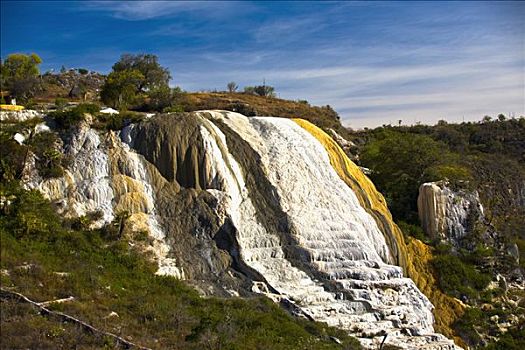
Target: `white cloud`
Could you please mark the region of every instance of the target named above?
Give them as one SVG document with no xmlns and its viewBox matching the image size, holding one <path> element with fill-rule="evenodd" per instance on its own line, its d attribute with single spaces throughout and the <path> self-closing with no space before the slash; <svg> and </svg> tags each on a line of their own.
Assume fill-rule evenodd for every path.
<svg viewBox="0 0 525 350">
<path fill-rule="evenodd" d="M 352 8 L 344 8 L 345 4 L 337 4 L 318 13 L 273 16 L 251 27 L 249 18 L 245 23 L 236 16 L 239 12 L 257 8 L 258 4 L 240 9 L 245 3 L 185 2 L 99 2 L 91 6 L 96 10 L 105 11 L 116 17 L 135 20 L 187 14 L 196 15 L 191 21 L 176 21 L 152 29 L 151 36 L 196 38 L 204 42 L 199 46 L 186 48 L 182 51 L 171 48 L 164 48 L 156 52 L 163 63 L 169 66 L 174 76 L 173 84 L 189 90 L 224 89 L 226 83 L 233 80 L 242 86 L 260 84 L 264 78 L 284 98 L 309 100 L 313 104 L 324 105 L 329 104 L 339 112 L 344 123 L 355 127 L 379 125 L 400 119 L 408 121 L 435 122 L 440 119 L 460 120 L 464 117 L 479 120 L 483 115 L 513 112 L 525 115 L 525 55 L 523 34 L 523 25 L 514 28 L 512 33 L 493 24 L 469 30 L 478 18 L 464 18 L 464 14 L 438 15 L 421 18 L 405 18 L 401 24 L 391 16 L 376 16 L 349 29 L 355 18 L 348 19 L 346 15 Z M 227 33 L 217 29 L 223 25 L 222 21 L 213 22 L 216 17 L 228 18 Z M 237 30 L 253 40 L 242 41 L 235 35 Z M 233 48 L 227 35 L 233 35 L 236 42 Z M 206 27 L 206 20 L 215 23 Z"/>
<path fill-rule="evenodd" d="M 104 11 L 109 13 L 116 18 L 127 20 L 144 20 L 177 15 L 191 13 L 197 13 L 203 16 L 216 16 L 232 12 L 235 8 L 233 3 L 208 1 L 94 1 L 86 4 L 86 9 L 91 10 Z M 244 4 L 240 7 L 246 7 Z"/>
</svg>

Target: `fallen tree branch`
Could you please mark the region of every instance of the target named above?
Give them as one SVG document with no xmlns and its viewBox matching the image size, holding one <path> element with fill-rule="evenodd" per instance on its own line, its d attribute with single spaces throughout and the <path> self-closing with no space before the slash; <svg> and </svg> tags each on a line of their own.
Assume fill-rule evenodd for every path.
<svg viewBox="0 0 525 350">
<path fill-rule="evenodd" d="M 71 322 L 76 324 L 86 331 L 93 334 L 98 335 L 106 336 L 114 339 L 117 347 L 120 347 L 125 349 L 129 349 L 152 350 L 152 349 L 138 345 L 112 333 L 98 329 L 76 318 L 61 312 L 51 310 L 41 305 L 45 303 L 39 303 L 31 300 L 22 294 L 12 291 L 5 290 L 4 288 L 0 288 L 0 295 L 2 299 L 13 299 L 22 302 L 28 303 L 40 310 L 40 314 L 55 317 L 62 321 Z M 45 302 L 49 304 L 53 302 Z"/>
<path fill-rule="evenodd" d="M 49 301 L 42 302 L 36 303 L 40 306 L 46 307 L 52 304 L 57 303 L 62 303 L 72 301 L 76 299 L 72 296 L 71 296 L 67 298 L 53 300 Z"/>
</svg>

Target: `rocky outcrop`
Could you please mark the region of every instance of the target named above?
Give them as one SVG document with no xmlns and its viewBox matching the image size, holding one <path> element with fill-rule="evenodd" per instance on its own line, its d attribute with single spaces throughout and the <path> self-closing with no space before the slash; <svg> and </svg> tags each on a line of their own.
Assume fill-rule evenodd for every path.
<svg viewBox="0 0 525 350">
<path fill-rule="evenodd" d="M 64 153 L 73 160 L 62 178 L 46 180 L 33 176 L 28 186 L 39 189 L 60 207 L 65 216 L 75 217 L 99 211 L 102 215 L 96 225 L 104 225 L 119 217 L 128 231 L 147 231 L 153 242 L 149 248 L 158 262 L 158 274 L 169 274 L 188 281 L 205 294 L 226 296 L 262 293 L 303 315 L 344 329 L 358 337 L 367 348 L 378 348 L 382 343 L 406 349 L 455 349 L 452 341 L 434 331 L 433 305 L 418 287 L 433 281 L 416 273 L 426 262 L 416 265 L 410 258 L 410 245 L 404 242 L 401 232 L 393 222 L 383 197 L 329 136 L 306 121 L 264 117 L 249 118 L 233 112 L 209 111 L 187 114 L 159 115 L 115 133 L 100 133 L 84 124 L 64 140 Z"/>
<path fill-rule="evenodd" d="M 473 228 L 476 222 L 483 218 L 483 208 L 480 202 L 478 191 L 471 191 L 462 189 L 454 190 L 445 182 L 439 182 L 425 183 L 420 186 L 418 201 L 418 212 L 424 231 L 433 239 L 445 240 L 457 245 L 458 241 L 465 237 Z"/>
<path fill-rule="evenodd" d="M 26 121 L 35 118 L 42 118 L 42 114 L 34 110 L 9 111 L 5 111 L 3 110 L 1 111 L 0 112 L 0 121 L 13 123 Z"/>
</svg>

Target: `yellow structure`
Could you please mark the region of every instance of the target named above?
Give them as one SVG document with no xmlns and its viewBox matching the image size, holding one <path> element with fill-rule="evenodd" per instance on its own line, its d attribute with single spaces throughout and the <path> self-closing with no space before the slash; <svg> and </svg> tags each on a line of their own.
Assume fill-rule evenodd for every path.
<svg viewBox="0 0 525 350">
<path fill-rule="evenodd" d="M 464 313 L 464 307 L 458 300 L 444 294 L 438 288 L 430 264 L 432 257 L 432 248 L 419 240 L 408 237 L 406 240 L 402 232 L 393 220 L 385 199 L 369 178 L 365 176 L 358 166 L 350 160 L 344 152 L 334 140 L 322 130 L 308 121 L 301 119 L 292 119 L 299 125 L 317 139 L 325 148 L 329 156 L 331 164 L 341 178 L 355 193 L 363 207 L 375 220 L 383 233 L 392 252 L 394 261 L 404 269 L 406 275 L 410 277 L 434 305 L 435 327 L 437 331 L 449 337 L 454 337 L 454 333 L 451 327 L 454 321 Z M 456 342 L 461 343 L 460 338 L 455 338 Z"/>
<path fill-rule="evenodd" d="M 0 110 L 18 111 L 24 110 L 25 108 L 24 106 L 16 105 L 4 104 L 0 104 Z"/>
</svg>

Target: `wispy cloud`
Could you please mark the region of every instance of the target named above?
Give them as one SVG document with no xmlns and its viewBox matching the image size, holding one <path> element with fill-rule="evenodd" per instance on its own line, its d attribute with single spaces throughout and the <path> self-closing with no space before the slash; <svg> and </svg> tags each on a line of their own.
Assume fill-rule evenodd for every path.
<svg viewBox="0 0 525 350">
<path fill-rule="evenodd" d="M 115 18 L 134 21 L 137 20 L 145 20 L 157 18 L 168 17 L 176 15 L 182 15 L 190 13 L 198 14 L 205 17 L 226 14 L 231 12 L 237 7 L 234 3 L 207 1 L 94 1 L 86 4 L 86 9 L 107 12 Z M 246 5 L 239 5 L 242 7 Z"/>
<path fill-rule="evenodd" d="M 400 119 L 410 123 L 415 121 L 434 122 L 440 119 L 480 119 L 482 115 L 513 112 L 525 115 L 525 23 L 519 16 L 525 9 L 525 3 L 493 2 L 464 3 L 456 2 L 252 2 L 235 2 L 100 1 L 88 3 L 27 5 L 20 14 L 31 14 L 38 6 L 41 12 L 31 20 L 14 16 L 2 1 L 2 50 L 33 51 L 40 47 L 45 54 L 45 70 L 50 65 L 82 66 L 107 72 L 122 52 L 150 52 L 158 55 L 161 63 L 169 67 L 174 78 L 172 83 L 188 90 L 225 89 L 225 84 L 233 80 L 242 86 L 260 84 L 265 79 L 284 98 L 309 100 L 313 104 L 324 105 L 329 104 L 339 112 L 345 124 L 355 127 L 379 125 Z M 53 40 L 47 40 L 34 36 L 22 23 L 34 22 Z M 68 13 L 62 20 L 60 10 Z"/>
</svg>

